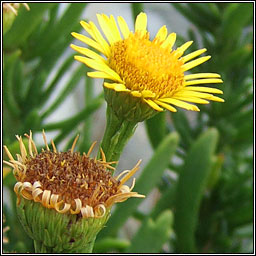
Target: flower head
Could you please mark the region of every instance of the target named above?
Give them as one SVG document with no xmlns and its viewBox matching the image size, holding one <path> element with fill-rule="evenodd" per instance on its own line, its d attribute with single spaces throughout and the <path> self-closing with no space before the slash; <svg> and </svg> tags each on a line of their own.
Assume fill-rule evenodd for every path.
<svg viewBox="0 0 256 256">
<path fill-rule="evenodd" d="M 47 143 L 44 131 L 43 136 L 46 148 L 39 153 L 35 144 L 32 138 L 32 131 L 29 135 L 25 134 L 28 139 L 28 148 L 27 150 L 20 136 L 16 136 L 19 142 L 20 148 L 20 154 L 17 154 L 17 160 L 15 160 L 6 146 L 4 146 L 6 152 L 10 160 L 3 162 L 13 168 L 13 172 L 17 182 L 14 187 L 14 190 L 17 195 L 17 213 L 22 224 L 27 233 L 34 241 L 36 252 L 44 252 L 53 253 L 57 252 L 80 253 L 91 252 L 97 234 L 105 225 L 110 215 L 110 208 L 115 203 L 124 201 L 131 197 L 145 197 L 135 192 L 131 192 L 136 182 L 134 177 L 131 187 L 124 184 L 139 168 L 140 160 L 132 170 L 126 170 L 116 177 L 112 177 L 111 172 L 107 169 L 115 169 L 110 165 L 115 162 L 107 162 L 103 150 L 101 150 L 101 155 L 102 159 L 90 158 L 90 154 L 95 144 L 93 143 L 87 154 L 81 154 L 73 151 L 79 136 L 76 137 L 71 148 L 68 152 L 59 152 L 56 147 L 53 141 L 51 140 L 52 152 Z"/>
<path fill-rule="evenodd" d="M 44 132 L 43 133 L 46 149 L 39 154 L 32 138 L 32 134 L 30 131 L 30 136 L 26 135 L 29 140 L 29 147 L 27 152 L 21 137 L 17 136 L 20 146 L 21 155 L 17 154 L 17 160 L 15 160 L 5 145 L 4 148 L 10 160 L 9 162 L 3 161 L 13 168 L 14 175 L 17 180 L 14 190 L 19 200 L 20 196 L 28 200 L 32 200 L 35 202 L 40 202 L 44 207 L 53 209 L 60 213 L 79 214 L 83 218 L 95 217 L 98 218 L 103 217 L 110 207 L 115 203 L 124 201 L 130 197 L 145 197 L 132 190 L 135 184 L 135 177 L 131 188 L 124 184 L 139 168 L 139 163 L 131 170 L 125 171 L 120 175 L 116 177 L 112 177 L 111 172 L 106 169 L 115 169 L 110 165 L 114 162 L 107 162 L 103 151 L 101 150 L 102 159 L 98 160 L 90 158 L 90 154 L 95 144 L 93 143 L 87 154 L 80 155 L 79 151 L 74 153 L 74 149 L 78 136 L 75 139 L 71 149 L 67 152 L 58 152 L 53 141 L 51 140 L 53 151 L 49 149 Z"/>
<path fill-rule="evenodd" d="M 220 75 L 215 73 L 199 73 L 186 75 L 185 72 L 209 60 L 210 56 L 206 56 L 194 59 L 204 53 L 207 49 L 201 49 L 184 56 L 183 55 L 192 43 L 192 41 L 187 42 L 176 49 L 173 49 L 176 38 L 175 32 L 168 35 L 166 26 L 161 27 L 153 40 L 149 40 L 149 33 L 147 30 L 147 14 L 141 13 L 136 17 L 135 28 L 135 32 L 130 31 L 124 19 L 119 16 L 116 21 L 112 15 L 109 17 L 104 14 L 98 14 L 97 16 L 100 27 L 106 38 L 106 40 L 93 22 L 89 22 L 81 21 L 81 25 L 89 34 L 91 38 L 74 32 L 72 35 L 77 39 L 98 51 L 98 53 L 87 48 L 77 46 L 72 44 L 70 47 L 87 57 L 75 56 L 75 59 L 96 70 L 97 71 L 87 73 L 89 77 L 98 78 L 105 78 L 104 87 L 121 95 L 129 95 L 134 99 L 148 106 L 156 111 L 163 111 L 165 108 L 176 113 L 176 106 L 189 110 L 199 111 L 198 107 L 192 103 L 208 104 L 209 100 L 223 102 L 224 100 L 213 95 L 213 93 L 222 94 L 221 90 L 213 88 L 198 86 L 199 84 L 222 83 Z M 108 103 L 114 104 L 112 99 L 107 98 Z M 107 58 L 104 58 L 99 54 L 101 53 Z"/>
</svg>

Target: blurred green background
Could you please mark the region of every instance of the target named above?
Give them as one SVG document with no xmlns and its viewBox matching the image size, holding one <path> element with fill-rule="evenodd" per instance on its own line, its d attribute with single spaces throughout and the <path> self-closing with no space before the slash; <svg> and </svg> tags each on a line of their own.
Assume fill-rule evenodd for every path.
<svg viewBox="0 0 256 256">
<path fill-rule="evenodd" d="M 141 253 L 252 253 L 254 248 L 253 239 L 253 3 L 190 3 L 124 4 L 106 3 L 102 4 L 84 3 L 29 3 L 30 11 L 21 6 L 12 26 L 3 38 L 3 141 L 14 155 L 18 152 L 18 144 L 15 140 L 15 134 L 22 135 L 32 130 L 39 145 L 43 142 L 39 138 L 43 128 L 51 135 L 60 150 L 67 150 L 77 133 L 81 133 L 77 150 L 86 151 L 94 139 L 93 133 L 97 126 L 102 138 L 104 130 L 104 123 L 98 121 L 96 113 L 101 109 L 105 112 L 105 105 L 101 81 L 96 82 L 86 76 L 87 68 L 73 60 L 74 52 L 68 48 L 73 39 L 70 33 L 82 31 L 79 23 L 80 19 L 87 20 L 90 12 L 90 17 L 96 17 L 96 13 L 106 10 L 106 14 L 112 14 L 111 10 L 120 11 L 130 25 L 141 10 L 148 14 L 148 31 L 154 31 L 166 24 L 169 30 L 174 27 L 172 23 L 176 18 L 182 21 L 178 30 L 174 31 L 178 36 L 176 47 L 189 40 L 195 41 L 186 53 L 205 47 L 208 54 L 212 56 L 211 60 L 195 68 L 192 72 L 215 72 L 221 74 L 224 83 L 220 87 L 224 92 L 225 103 L 214 103 L 199 106 L 202 111 L 194 113 L 180 109 L 175 113 L 163 112 L 145 122 L 141 130 L 144 134 L 134 133 L 143 138 L 140 146 L 151 153 L 140 172 L 134 191 L 147 195 L 145 210 L 141 206 L 143 199 L 131 199 L 115 207 L 106 228 L 101 231 L 97 238 L 94 253 L 120 252 Z M 25 234 L 16 216 L 15 206 L 16 196 L 13 191 L 15 180 L 10 172 L 4 179 L 3 210 L 6 220 L 4 225 L 11 228 L 4 234 L 10 242 L 4 244 L 4 252 L 33 253 L 33 243 Z M 71 96 L 78 102 L 79 107 L 74 107 L 66 100 Z M 137 160 L 143 157 L 143 153 L 135 147 Z M 150 29 L 151 19 L 155 21 L 155 27 Z M 131 162 L 126 168 L 130 168 L 135 164 Z M 129 163 L 129 154 L 124 157 Z M 82 93 L 78 93 L 78 86 L 82 89 Z M 167 23 L 162 24 L 164 18 Z"/>
</svg>

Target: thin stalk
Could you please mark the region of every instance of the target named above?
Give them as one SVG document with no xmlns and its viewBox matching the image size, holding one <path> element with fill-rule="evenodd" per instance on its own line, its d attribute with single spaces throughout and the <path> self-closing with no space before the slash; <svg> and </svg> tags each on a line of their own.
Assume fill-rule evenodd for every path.
<svg viewBox="0 0 256 256">
<path fill-rule="evenodd" d="M 105 153 L 107 161 L 118 161 L 121 153 L 124 147 L 128 141 L 130 137 L 134 134 L 136 128 L 137 122 L 132 122 L 125 120 L 121 120 L 117 118 L 110 107 L 107 107 L 107 122 L 105 131 L 101 146 L 102 148 Z"/>
</svg>

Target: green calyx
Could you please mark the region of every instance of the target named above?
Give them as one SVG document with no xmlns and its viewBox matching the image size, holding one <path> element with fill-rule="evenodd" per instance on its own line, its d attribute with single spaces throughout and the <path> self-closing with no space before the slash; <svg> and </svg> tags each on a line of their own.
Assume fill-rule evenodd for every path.
<svg viewBox="0 0 256 256">
<path fill-rule="evenodd" d="M 35 253 L 88 253 L 92 252 L 94 242 L 98 233 L 104 226 L 110 215 L 109 211 L 101 218 L 82 218 L 78 215 L 66 214 L 62 214 L 53 209 L 49 209 L 44 207 L 39 203 L 22 198 L 17 208 L 17 214 L 25 230 L 34 241 Z"/>
<path fill-rule="evenodd" d="M 141 122 L 152 117 L 156 114 L 159 113 L 151 107 L 146 103 L 141 100 L 141 98 L 135 97 L 130 94 L 131 93 L 123 92 L 118 92 L 114 90 L 104 87 L 104 95 L 109 107 L 112 109 L 116 116 L 120 119 L 124 119 L 130 122 L 137 122 L 135 123 Z"/>
<path fill-rule="evenodd" d="M 130 94 L 126 92 L 116 92 L 115 90 L 109 89 L 104 87 L 104 95 L 107 102 L 107 122 L 105 131 L 101 146 L 106 155 L 107 162 L 118 161 L 120 157 L 121 153 L 128 141 L 134 133 L 136 129 L 138 122 L 141 122 L 154 116 L 157 112 L 147 104 L 142 101 L 141 98 L 134 97 Z"/>
</svg>

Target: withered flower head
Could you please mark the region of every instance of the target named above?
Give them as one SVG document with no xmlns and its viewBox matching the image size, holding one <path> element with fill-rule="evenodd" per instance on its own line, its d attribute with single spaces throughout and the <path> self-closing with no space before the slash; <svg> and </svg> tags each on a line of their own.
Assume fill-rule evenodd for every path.
<svg viewBox="0 0 256 256">
<path fill-rule="evenodd" d="M 46 147 L 46 150 L 42 149 L 41 153 L 38 153 L 36 146 L 32 138 L 32 131 L 29 136 L 25 135 L 29 140 L 28 153 L 21 137 L 16 136 L 19 142 L 21 154 L 17 154 L 17 160 L 15 160 L 6 146 L 4 146 L 6 152 L 10 160 L 4 162 L 13 168 L 13 173 L 17 180 L 14 190 L 18 197 L 18 203 L 21 196 L 26 199 L 41 203 L 44 207 L 54 209 L 60 213 L 81 214 L 82 218 L 95 217 L 103 217 L 108 209 L 115 203 L 124 201 L 131 197 L 145 197 L 132 190 L 135 184 L 135 177 L 131 187 L 123 184 L 139 169 L 140 160 L 132 170 L 126 170 L 116 177 L 112 177 L 111 172 L 107 169 L 116 169 L 110 165 L 114 162 L 107 162 L 103 150 L 101 150 L 101 160 L 90 158 L 90 154 L 95 144 L 94 142 L 86 155 L 84 152 L 82 155 L 78 152 L 74 152 L 75 145 L 79 136 L 76 137 L 70 150 L 66 152 L 58 152 L 53 141 L 51 141 L 53 152 L 49 149 L 44 131 L 43 136 Z"/>
<path fill-rule="evenodd" d="M 46 149 L 38 153 L 37 148 L 32 138 L 32 131 L 30 135 L 24 134 L 28 139 L 28 148 L 27 150 L 20 136 L 16 136 L 19 142 L 20 148 L 20 154 L 17 154 L 17 160 L 15 160 L 6 146 L 4 146 L 6 152 L 10 160 L 3 162 L 13 168 L 13 172 L 17 182 L 13 188 L 18 197 L 17 204 L 17 214 L 24 228 L 30 237 L 34 240 L 35 253 L 86 253 L 91 252 L 98 232 L 104 227 L 110 215 L 110 208 L 115 203 L 124 201 L 131 197 L 145 197 L 132 190 L 135 184 L 134 178 L 131 187 L 124 184 L 139 168 L 140 160 L 133 169 L 124 171 L 116 177 L 111 176 L 112 172 L 108 169 L 115 169 L 110 165 L 117 162 L 107 162 L 103 150 L 101 150 L 101 159 L 90 158 L 90 154 L 96 143 L 93 143 L 87 154 L 73 151 L 79 136 L 76 137 L 70 150 L 66 152 L 59 152 L 56 147 L 53 141 L 51 141 L 52 149 L 51 151 L 48 145 L 43 131 L 43 138 L 45 143 Z"/>
</svg>

